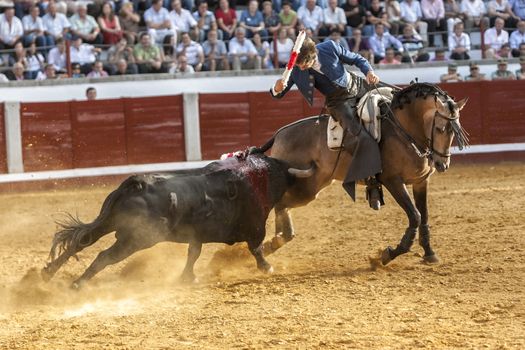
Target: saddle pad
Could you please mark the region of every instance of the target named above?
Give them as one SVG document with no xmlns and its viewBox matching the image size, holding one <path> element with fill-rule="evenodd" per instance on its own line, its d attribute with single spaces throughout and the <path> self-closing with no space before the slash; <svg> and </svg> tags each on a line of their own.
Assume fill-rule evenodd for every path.
<svg viewBox="0 0 525 350">
<path fill-rule="evenodd" d="M 344 130 L 340 123 L 334 119 L 330 116 L 328 120 L 327 133 L 327 144 L 329 149 L 334 151 L 339 150 L 342 146 Z"/>
<path fill-rule="evenodd" d="M 391 102 L 393 97 L 392 89 L 388 87 L 379 87 L 381 88 L 374 89 L 365 94 L 359 101 L 357 107 L 357 113 L 365 128 L 378 143 L 381 139 L 381 124 L 378 118 L 380 111 L 379 103 L 383 101 Z"/>
</svg>

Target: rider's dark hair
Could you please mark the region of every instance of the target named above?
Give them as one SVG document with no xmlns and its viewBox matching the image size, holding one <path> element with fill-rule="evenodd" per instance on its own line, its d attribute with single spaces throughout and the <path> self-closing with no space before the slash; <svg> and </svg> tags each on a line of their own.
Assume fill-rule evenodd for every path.
<svg viewBox="0 0 525 350">
<path fill-rule="evenodd" d="M 303 43 L 297 58 L 296 63 L 297 64 L 301 64 L 305 63 L 310 62 L 316 59 L 317 53 L 316 45 L 314 41 L 310 38 L 306 38 Z"/>
</svg>

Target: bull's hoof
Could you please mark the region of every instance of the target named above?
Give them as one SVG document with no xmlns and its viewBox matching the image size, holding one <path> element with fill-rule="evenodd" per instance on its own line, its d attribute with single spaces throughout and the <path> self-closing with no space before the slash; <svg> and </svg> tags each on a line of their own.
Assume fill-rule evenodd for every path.
<svg viewBox="0 0 525 350">
<path fill-rule="evenodd" d="M 269 264 L 266 264 L 262 266 L 259 266 L 259 270 L 264 273 L 267 274 L 272 274 L 274 273 L 274 269 L 273 266 Z"/>
<path fill-rule="evenodd" d="M 435 264 L 439 263 L 440 260 L 436 254 L 432 254 L 434 255 L 423 256 L 423 261 L 428 264 Z"/>
<path fill-rule="evenodd" d="M 381 257 L 381 262 L 384 266 L 391 262 L 393 260 L 391 256 L 392 247 L 388 247 L 382 252 Z"/>
<path fill-rule="evenodd" d="M 81 288 L 81 283 L 77 281 L 73 282 L 70 286 L 71 291 L 72 290 L 79 291 Z"/>
<path fill-rule="evenodd" d="M 44 282 L 48 282 L 52 277 L 53 276 L 49 271 L 47 267 L 44 267 L 41 271 L 41 277 Z"/>
<path fill-rule="evenodd" d="M 192 284 L 196 284 L 200 282 L 199 281 L 198 278 L 194 275 L 183 275 L 185 274 L 181 275 L 179 279 L 180 283 L 188 285 Z"/>
</svg>

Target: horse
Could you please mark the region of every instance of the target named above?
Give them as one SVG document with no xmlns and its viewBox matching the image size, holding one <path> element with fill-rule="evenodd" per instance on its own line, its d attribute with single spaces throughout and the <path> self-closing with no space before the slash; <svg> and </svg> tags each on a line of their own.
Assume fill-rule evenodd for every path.
<svg viewBox="0 0 525 350">
<path fill-rule="evenodd" d="M 414 83 L 405 88 L 395 91 L 392 101 L 386 113 L 382 115 L 380 147 L 383 171 L 377 176 L 378 180 L 390 193 L 408 217 L 408 226 L 396 249 L 389 246 L 381 252 L 381 262 L 384 266 L 400 255 L 409 251 L 419 230 L 419 243 L 424 250 L 424 262 L 437 263 L 440 259 L 431 247 L 428 219 L 427 197 L 429 178 L 435 170 L 445 172 L 450 166 L 450 148 L 455 136 L 460 150 L 468 144 L 468 133 L 460 126 L 460 112 L 467 102 L 467 98 L 457 102 L 437 86 L 426 83 Z M 352 153 L 356 145 L 355 140 L 345 134 L 342 150 L 336 153 L 327 147 L 327 133 L 328 115 L 299 120 L 280 129 L 258 151 L 271 151 L 272 157 L 283 160 L 297 168 L 313 167 L 313 175 L 308 178 L 298 180 L 285 194 L 275 207 L 275 238 L 264 243 L 264 254 L 269 255 L 294 238 L 295 234 L 289 209 L 303 206 L 314 200 L 319 192 L 335 180 L 343 180 L 352 158 Z M 412 185 L 415 204 L 410 197 L 407 185 Z"/>
</svg>

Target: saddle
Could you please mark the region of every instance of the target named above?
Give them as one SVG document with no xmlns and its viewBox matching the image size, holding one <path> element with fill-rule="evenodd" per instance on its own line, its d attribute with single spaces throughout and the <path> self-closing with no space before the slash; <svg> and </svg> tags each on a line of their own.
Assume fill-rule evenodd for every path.
<svg viewBox="0 0 525 350">
<path fill-rule="evenodd" d="M 359 101 L 357 107 L 357 114 L 361 121 L 364 127 L 375 140 L 379 143 L 381 139 L 381 121 L 379 117 L 382 115 L 381 108 L 386 103 L 390 104 L 393 97 L 393 90 L 388 87 L 381 87 L 367 92 Z M 329 150 L 337 151 L 342 148 L 344 130 L 339 122 L 330 117 L 328 122 L 327 133 L 327 142 Z"/>
</svg>

